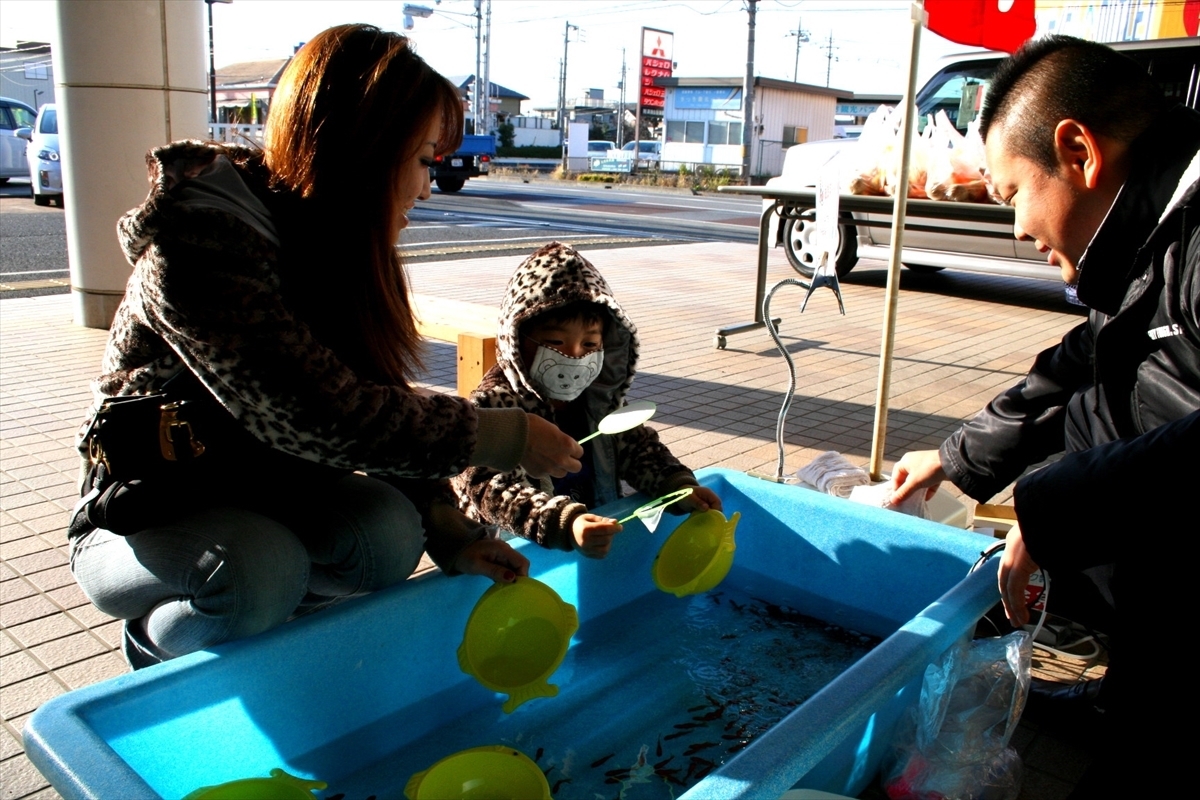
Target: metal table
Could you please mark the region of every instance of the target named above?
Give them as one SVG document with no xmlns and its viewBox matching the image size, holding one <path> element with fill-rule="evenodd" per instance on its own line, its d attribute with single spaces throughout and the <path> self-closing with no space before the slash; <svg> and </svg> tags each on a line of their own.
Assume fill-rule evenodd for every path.
<svg viewBox="0 0 1200 800">
<path fill-rule="evenodd" d="M 781 226 L 786 219 L 812 218 L 816 205 L 815 189 L 791 190 L 761 186 L 723 186 L 717 190 L 722 193 L 755 196 L 773 203 L 763 211 L 760 219 L 755 299 L 753 321 L 719 327 L 715 333 L 716 349 L 724 349 L 727 336 L 759 329 L 766 326 L 762 315 L 762 302 L 765 296 L 768 254 L 770 250 L 769 229 L 772 215 L 778 215 Z M 955 222 L 983 222 L 1011 227 L 1014 221 L 1014 213 L 1011 207 L 997 205 L 908 199 L 904 230 L 918 232 L 945 232 L 945 228 L 921 223 L 924 218 Z M 890 217 L 887 222 L 856 219 L 854 225 L 870 227 L 889 227 L 895 200 L 890 197 L 850 195 L 842 194 L 839 200 L 839 211 L 880 214 Z M 968 227 L 954 233 L 985 238 L 1012 238 L 1011 232 L 975 229 Z"/>
</svg>

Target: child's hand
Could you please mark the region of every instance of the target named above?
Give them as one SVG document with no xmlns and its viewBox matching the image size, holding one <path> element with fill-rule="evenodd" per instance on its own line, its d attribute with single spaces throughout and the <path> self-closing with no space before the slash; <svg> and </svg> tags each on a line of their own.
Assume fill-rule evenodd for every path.
<svg viewBox="0 0 1200 800">
<path fill-rule="evenodd" d="M 463 549 L 453 564 L 454 569 L 464 574 L 482 575 L 490 578 L 497 582 L 512 583 L 519 576 L 528 576 L 529 560 L 503 541 L 496 539 L 479 539 Z"/>
<path fill-rule="evenodd" d="M 673 514 L 685 514 L 697 511 L 706 511 L 711 509 L 721 511 L 723 507 L 720 499 L 711 489 L 701 486 L 693 487 L 692 493 L 667 507 L 667 511 Z"/>
<path fill-rule="evenodd" d="M 590 558 L 604 558 L 608 553 L 611 547 L 613 536 L 622 531 L 622 527 L 616 520 L 588 513 L 576 517 L 572 524 L 572 532 L 575 548 Z"/>
</svg>

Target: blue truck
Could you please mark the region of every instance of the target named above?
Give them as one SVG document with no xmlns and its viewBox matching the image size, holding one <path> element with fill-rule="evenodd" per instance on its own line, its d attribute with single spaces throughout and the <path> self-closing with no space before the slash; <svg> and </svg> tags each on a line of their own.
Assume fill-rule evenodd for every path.
<svg viewBox="0 0 1200 800">
<path fill-rule="evenodd" d="M 430 177 L 442 193 L 453 193 L 462 189 L 467 179 L 489 174 L 491 161 L 496 155 L 496 139 L 490 135 L 464 135 L 462 145 L 451 155 L 435 157 L 435 162 L 430 168 Z"/>
</svg>

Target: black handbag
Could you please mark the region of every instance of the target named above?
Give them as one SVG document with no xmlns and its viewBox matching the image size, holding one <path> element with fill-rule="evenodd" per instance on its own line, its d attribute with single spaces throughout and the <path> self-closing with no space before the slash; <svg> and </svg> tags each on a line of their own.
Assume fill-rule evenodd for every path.
<svg viewBox="0 0 1200 800">
<path fill-rule="evenodd" d="M 158 394 L 109 398 L 102 403 L 82 437 L 88 461 L 81 488 L 81 498 L 72 511 L 67 533 L 72 537 L 97 528 L 125 536 L 162 523 L 200 506 L 220 459 L 219 452 L 229 439 L 223 434 L 221 416 L 233 420 L 186 369 L 170 379 Z"/>
</svg>

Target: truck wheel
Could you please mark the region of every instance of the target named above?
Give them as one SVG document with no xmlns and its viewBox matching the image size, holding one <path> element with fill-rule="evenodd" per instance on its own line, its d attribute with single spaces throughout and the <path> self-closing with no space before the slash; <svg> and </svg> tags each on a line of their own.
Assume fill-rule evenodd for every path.
<svg viewBox="0 0 1200 800">
<path fill-rule="evenodd" d="M 805 278 L 812 278 L 820 257 L 820 250 L 816 249 L 813 241 L 816 233 L 815 220 L 810 217 L 788 218 L 785 223 L 783 240 L 786 257 L 795 270 Z M 843 224 L 838 227 L 839 239 L 837 250 L 834 256 L 836 274 L 841 278 L 845 277 L 857 263 L 857 232 L 854 224 Z M 852 222 L 852 216 L 848 213 L 842 213 L 839 219 Z"/>
<path fill-rule="evenodd" d="M 445 177 L 437 177 L 435 182 L 440 191 L 444 193 L 452 193 L 457 192 L 462 189 L 465 184 L 465 178 Z"/>
</svg>

